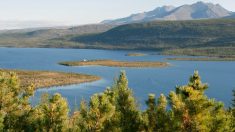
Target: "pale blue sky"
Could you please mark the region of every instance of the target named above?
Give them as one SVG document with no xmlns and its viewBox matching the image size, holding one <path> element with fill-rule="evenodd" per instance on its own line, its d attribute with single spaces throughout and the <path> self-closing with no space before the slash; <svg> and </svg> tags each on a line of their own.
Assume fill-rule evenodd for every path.
<svg viewBox="0 0 235 132">
<path fill-rule="evenodd" d="M 196 2 L 199 0 L 0 0 L 0 20 L 17 20 L 26 21 L 30 20 L 41 21 L 46 21 L 63 22 L 67 24 L 74 24 L 78 25 L 82 24 L 95 23 L 99 22 L 105 19 L 110 19 L 128 16 L 133 13 L 143 12 L 144 11 L 148 11 L 160 6 L 167 5 L 172 5 L 177 6 L 185 4 L 191 4 Z M 219 3 L 228 10 L 235 11 L 235 0 L 201 0 L 205 2 Z"/>
</svg>

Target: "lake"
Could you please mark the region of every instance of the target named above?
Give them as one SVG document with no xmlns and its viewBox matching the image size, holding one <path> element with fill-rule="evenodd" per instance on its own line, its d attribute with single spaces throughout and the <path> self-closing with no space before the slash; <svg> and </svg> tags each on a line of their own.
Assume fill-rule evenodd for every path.
<svg viewBox="0 0 235 132">
<path fill-rule="evenodd" d="M 162 93 L 166 95 L 171 91 L 174 91 L 176 85 L 184 85 L 188 83 L 189 77 L 193 74 L 194 70 L 199 70 L 203 82 L 207 82 L 209 85 L 209 89 L 205 92 L 210 98 L 214 98 L 219 101 L 223 101 L 228 108 L 232 99 L 232 89 L 235 89 L 235 62 L 213 62 L 191 61 L 169 61 L 164 58 L 175 57 L 176 56 L 168 56 L 156 55 L 156 52 L 152 51 L 135 51 L 152 55 L 146 56 L 136 56 L 138 57 L 125 56 L 126 54 L 134 51 L 122 50 L 105 50 L 83 49 L 58 49 L 36 48 L 0 48 L 0 68 L 32 70 L 44 70 L 57 71 L 83 73 L 100 76 L 102 79 L 96 82 L 74 85 L 45 89 L 40 89 L 36 91 L 35 95 L 32 99 L 32 103 L 35 104 L 39 99 L 41 94 L 46 92 L 51 94 L 56 93 L 61 93 L 68 101 L 72 110 L 76 102 L 79 106 L 79 102 L 83 99 L 89 100 L 89 98 L 92 94 L 102 92 L 107 87 L 112 85 L 114 78 L 118 76 L 121 70 L 125 70 L 129 81 L 129 87 L 133 89 L 134 94 L 140 104 L 141 109 L 145 108 L 145 101 L 148 97 L 148 93 L 154 93 L 158 96 Z M 131 61 L 166 61 L 172 64 L 170 67 L 160 68 L 124 68 L 112 67 L 94 66 L 72 67 L 68 67 L 59 65 L 56 63 L 63 61 L 71 61 L 82 60 L 85 59 L 107 59 Z"/>
</svg>

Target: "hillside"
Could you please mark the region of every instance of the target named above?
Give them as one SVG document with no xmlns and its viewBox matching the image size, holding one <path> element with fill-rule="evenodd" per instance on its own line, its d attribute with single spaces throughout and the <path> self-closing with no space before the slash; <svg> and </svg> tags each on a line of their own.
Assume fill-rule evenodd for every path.
<svg viewBox="0 0 235 132">
<path fill-rule="evenodd" d="M 140 22 L 147 22 L 157 20 L 188 20 L 203 19 L 222 18 L 231 15 L 231 12 L 226 9 L 220 5 L 218 4 L 209 3 L 201 2 L 197 2 L 195 3 L 190 5 L 186 4 L 178 7 L 170 6 L 166 6 L 158 7 L 155 9 L 151 11 L 134 14 L 131 15 L 127 17 L 111 20 L 105 20 L 102 22 L 100 23 L 111 24 L 116 24 L 120 25 L 125 24 Z"/>
<path fill-rule="evenodd" d="M 62 45 L 50 44 L 49 45 L 49 40 L 51 39 L 60 37 L 68 35 L 79 35 L 84 34 L 99 33 L 104 32 L 114 27 L 113 25 L 103 24 L 92 24 L 94 25 L 89 25 L 70 27 L 53 28 L 43 29 L 29 29 L 15 30 L 1 31 L 0 34 L 0 46 L 9 47 L 63 47 Z M 68 47 L 70 46 L 68 45 L 67 45 Z"/>
<path fill-rule="evenodd" d="M 94 46 L 110 47 L 122 49 L 156 49 L 161 50 L 161 49 L 195 47 L 202 47 L 235 46 L 235 19 L 212 19 L 210 20 L 202 20 L 180 21 L 157 21 L 145 23 L 132 24 L 124 25 L 114 28 L 106 32 L 98 34 L 78 36 L 70 38 L 70 41 L 79 43 L 83 43 Z"/>
</svg>

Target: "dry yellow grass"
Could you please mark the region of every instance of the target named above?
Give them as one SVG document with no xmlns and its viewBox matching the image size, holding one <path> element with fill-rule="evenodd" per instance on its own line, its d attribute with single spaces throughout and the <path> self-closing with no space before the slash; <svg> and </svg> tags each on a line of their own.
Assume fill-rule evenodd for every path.
<svg viewBox="0 0 235 132">
<path fill-rule="evenodd" d="M 126 56 L 146 56 L 148 54 L 138 53 L 130 53 L 126 54 Z"/>
<path fill-rule="evenodd" d="M 12 70 L 0 69 L 0 72 L 15 72 L 18 76 L 21 82 L 21 85 L 24 86 L 30 86 L 28 85 L 33 84 L 37 87 L 35 88 L 42 88 L 56 86 L 60 86 L 73 84 L 77 84 L 86 82 L 90 82 L 95 81 L 100 79 L 99 77 L 91 75 L 80 74 L 74 73 L 55 72 L 47 71 L 34 71 L 16 70 Z"/>
<path fill-rule="evenodd" d="M 151 62 L 143 61 L 135 61 L 131 62 L 127 61 L 122 61 L 106 60 L 91 60 L 89 61 L 80 61 L 64 62 L 60 62 L 59 64 L 67 66 L 81 66 L 98 65 L 102 66 L 117 67 L 165 67 L 169 65 L 168 63 L 164 62 L 153 62 L 149 61 Z"/>
</svg>

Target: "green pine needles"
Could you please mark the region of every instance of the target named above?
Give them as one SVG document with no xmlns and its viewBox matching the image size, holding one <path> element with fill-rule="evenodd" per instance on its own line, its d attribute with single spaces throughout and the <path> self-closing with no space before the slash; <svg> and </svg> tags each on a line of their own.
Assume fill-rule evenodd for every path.
<svg viewBox="0 0 235 132">
<path fill-rule="evenodd" d="M 147 110 L 141 111 L 131 89 L 128 86 L 128 81 L 125 72 L 122 71 L 112 87 L 108 88 L 102 93 L 94 94 L 88 102 L 84 100 L 80 102 L 80 107 L 77 109 L 70 115 L 68 105 L 66 99 L 59 94 L 55 94 L 52 96 L 45 94 L 42 96 L 41 101 L 37 106 L 30 106 L 29 99 L 34 93 L 34 85 L 27 87 L 21 87 L 17 76 L 13 73 L 0 72 L 0 131 L 4 131 L 47 132 L 110 132 L 135 132 L 139 131 L 146 132 L 219 132 L 227 131 L 230 132 L 235 131 L 234 112 L 235 114 L 234 101 L 230 109 L 225 108 L 222 102 L 217 102 L 216 100 L 208 98 L 204 93 L 208 86 L 207 84 L 202 83 L 198 71 L 195 71 L 193 75 L 191 76 L 187 85 L 176 87 L 176 91 L 171 91 L 168 96 L 161 94 L 158 98 L 153 94 L 149 94 L 149 98 L 146 100 Z M 235 99 L 235 93 L 233 90 L 233 95 Z"/>
</svg>

